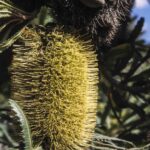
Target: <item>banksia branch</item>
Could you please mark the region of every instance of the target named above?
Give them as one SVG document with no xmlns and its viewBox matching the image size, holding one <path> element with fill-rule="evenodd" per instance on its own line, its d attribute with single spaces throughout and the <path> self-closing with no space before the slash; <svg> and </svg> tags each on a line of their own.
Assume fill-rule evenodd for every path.
<svg viewBox="0 0 150 150">
<path fill-rule="evenodd" d="M 33 143 L 36 145 L 42 144 L 45 138 L 48 141 L 50 150 L 73 150 L 71 149 L 80 150 L 78 149 L 85 150 L 89 147 L 90 142 L 92 139 L 96 122 L 96 111 L 98 94 L 98 90 L 97 86 L 98 82 L 98 73 L 97 58 L 90 40 L 84 40 L 84 36 L 81 37 L 72 31 L 74 29 L 65 29 L 62 27 L 55 27 L 52 31 L 45 31 L 26 28 L 17 42 L 13 46 L 13 51 L 14 55 L 10 69 L 11 73 L 11 98 L 15 100 L 23 110 L 28 119 L 31 130 Z"/>
</svg>

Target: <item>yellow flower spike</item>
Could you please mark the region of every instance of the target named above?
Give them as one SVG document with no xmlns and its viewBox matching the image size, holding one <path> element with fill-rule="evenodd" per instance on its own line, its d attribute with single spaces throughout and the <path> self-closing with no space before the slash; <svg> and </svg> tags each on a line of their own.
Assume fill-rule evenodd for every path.
<svg viewBox="0 0 150 150">
<path fill-rule="evenodd" d="M 51 32 L 45 33 L 46 38 L 42 36 L 44 31 L 37 33 L 35 29 L 26 28 L 20 39 L 14 44 L 13 49 L 14 54 L 11 67 L 10 66 L 11 74 L 11 80 L 12 84 L 11 93 L 11 98 L 16 100 L 23 110 L 28 120 L 31 129 L 33 144 L 42 144 L 45 138 L 49 143 L 49 150 L 86 150 L 89 144 L 92 139 L 96 122 L 96 114 L 98 94 L 98 74 L 97 57 L 93 49 L 93 47 L 90 41 L 85 41 L 83 37 L 81 38 L 70 30 L 68 31 L 62 27 L 56 27 Z"/>
</svg>

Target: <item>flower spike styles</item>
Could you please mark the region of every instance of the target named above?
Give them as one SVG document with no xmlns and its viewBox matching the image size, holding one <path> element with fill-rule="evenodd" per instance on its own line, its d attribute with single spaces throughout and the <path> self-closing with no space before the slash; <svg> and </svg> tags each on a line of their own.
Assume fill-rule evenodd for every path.
<svg viewBox="0 0 150 150">
<path fill-rule="evenodd" d="M 34 145 L 38 145 L 42 143 L 46 140 L 49 144 L 49 150 L 86 150 L 92 140 L 96 121 L 96 113 L 98 94 L 98 90 L 97 86 L 98 82 L 98 73 L 97 58 L 90 40 L 84 40 L 84 36 L 80 37 L 78 33 L 73 33 L 72 29 L 66 29 L 63 27 L 56 27 L 50 31 L 44 31 L 33 29 L 26 28 L 18 41 L 13 46 L 13 51 L 14 55 L 11 67 L 10 66 L 11 74 L 11 98 L 16 100 L 23 110 L 29 122 L 31 129 L 32 137 Z"/>
</svg>

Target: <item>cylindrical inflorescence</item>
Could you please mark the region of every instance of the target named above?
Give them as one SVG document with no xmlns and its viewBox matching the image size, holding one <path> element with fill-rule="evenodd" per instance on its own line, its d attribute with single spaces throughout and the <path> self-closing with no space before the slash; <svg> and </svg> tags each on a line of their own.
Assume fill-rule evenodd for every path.
<svg viewBox="0 0 150 150">
<path fill-rule="evenodd" d="M 84 36 L 80 37 L 71 29 L 68 31 L 62 27 L 56 27 L 50 31 L 44 31 L 26 28 L 18 41 L 13 46 L 13 57 L 12 64 L 10 68 L 11 72 L 11 98 L 17 101 L 25 113 L 29 122 L 31 128 L 32 138 L 35 145 L 42 143 L 45 137 L 49 143 L 49 150 L 86 150 L 89 144 L 92 139 L 96 122 L 96 112 L 98 93 L 98 74 L 97 57 L 89 40 L 84 40 Z"/>
</svg>

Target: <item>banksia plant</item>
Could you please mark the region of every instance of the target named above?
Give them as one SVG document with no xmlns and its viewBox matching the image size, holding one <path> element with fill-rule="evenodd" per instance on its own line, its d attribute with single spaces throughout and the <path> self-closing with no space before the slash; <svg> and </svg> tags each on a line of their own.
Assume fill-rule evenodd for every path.
<svg viewBox="0 0 150 150">
<path fill-rule="evenodd" d="M 19 149 L 30 150 L 98 150 L 121 150 L 125 149 L 132 150 L 149 149 L 150 144 L 142 148 L 138 148 L 131 142 L 113 137 L 102 135 L 101 127 L 95 128 L 96 122 L 96 111 L 98 95 L 98 68 L 96 55 L 93 49 L 98 50 L 100 66 L 104 79 L 101 84 L 105 89 L 101 89 L 102 92 L 106 92 L 109 99 L 117 104 L 117 100 L 123 102 L 125 93 L 117 92 L 128 88 L 122 88 L 123 84 L 119 85 L 109 74 L 109 69 L 111 70 L 114 63 L 112 53 L 102 52 L 102 47 L 109 47 L 112 41 L 121 27 L 122 23 L 126 24 L 128 16 L 134 2 L 134 0 L 29 0 L 0 0 L 1 15 L 0 20 L 0 34 L 5 36 L 0 36 L 0 49 L 1 57 L 6 56 L 12 58 L 9 74 L 11 78 L 9 93 L 10 102 L 14 117 L 11 121 L 18 119 L 22 130 L 22 137 L 24 144 L 19 146 L 10 138 L 7 138 L 9 142 L 13 143 L 11 147 Z M 104 124 L 111 107 L 111 102 L 109 102 L 103 115 L 99 114 L 98 122 L 100 121 Z M 125 81 L 131 77 L 133 72 L 137 69 L 137 66 L 131 65 L 131 69 L 125 78 Z M 134 40 L 139 32 L 136 28 L 131 36 L 134 37 L 131 41 L 134 45 Z M 139 111 L 140 109 L 129 103 L 124 103 L 123 107 L 131 106 L 135 110 Z M 143 77 L 145 82 L 145 75 L 142 73 L 130 79 L 133 80 Z M 135 62 L 132 64 L 140 63 L 138 57 L 139 53 L 135 55 Z M 111 56 L 111 64 L 105 68 L 109 56 Z M 121 66 L 127 66 L 122 56 L 121 61 Z M 127 129 L 118 118 L 121 127 Z M 107 85 L 112 93 L 106 91 Z M 100 106 L 98 111 L 106 108 Z M 137 26 L 142 27 L 143 21 Z M 115 133 L 113 129 L 113 136 L 119 135 Z M 7 137 L 7 131 L 2 137 Z M 114 114 L 119 118 L 117 114 L 114 110 Z M 133 86 L 137 87 L 138 82 Z M 55 23 L 55 27 L 50 25 Z M 127 58 L 127 63 L 131 60 Z M 143 88 L 145 93 L 145 83 Z M 143 58 L 147 60 L 148 56 Z M 2 67 L 4 61 L 1 61 Z M 84 33 L 88 34 L 88 36 L 83 34 Z M 105 54 L 108 56 L 105 58 Z M 10 126 L 13 124 L 10 122 Z"/>
<path fill-rule="evenodd" d="M 94 51 L 91 43 L 85 35 L 81 37 L 76 33 L 70 30 L 74 29 L 66 29 L 62 27 L 56 27 L 49 31 L 44 31 L 44 29 L 29 28 L 25 28 L 24 31 L 18 40 L 13 44 L 13 57 L 12 64 L 10 68 L 11 74 L 11 99 L 14 99 L 20 106 L 24 112 L 29 122 L 29 125 L 31 129 L 32 138 L 34 145 L 39 145 L 44 142 L 44 140 L 48 141 L 50 150 L 70 150 L 74 149 L 78 150 L 81 149 L 86 150 L 92 140 L 93 135 L 96 122 L 96 113 L 98 93 L 97 95 L 98 74 L 97 57 Z"/>
</svg>

